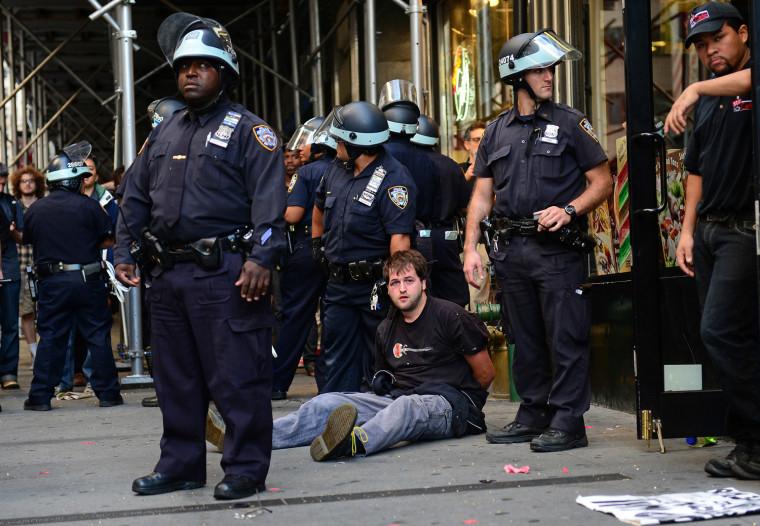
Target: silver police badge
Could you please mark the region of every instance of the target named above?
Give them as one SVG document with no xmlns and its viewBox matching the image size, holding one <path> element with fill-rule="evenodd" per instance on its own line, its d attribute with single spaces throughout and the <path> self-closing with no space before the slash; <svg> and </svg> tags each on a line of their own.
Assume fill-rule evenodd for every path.
<svg viewBox="0 0 760 526">
<path fill-rule="evenodd" d="M 541 139 L 542 142 L 554 144 L 558 144 L 558 138 L 557 140 L 559 128 L 558 125 L 548 124 L 545 129 L 543 135 Z"/>
<path fill-rule="evenodd" d="M 229 141 L 232 135 L 234 128 L 221 124 L 217 130 L 214 135 L 217 138 L 223 141 Z"/>
</svg>

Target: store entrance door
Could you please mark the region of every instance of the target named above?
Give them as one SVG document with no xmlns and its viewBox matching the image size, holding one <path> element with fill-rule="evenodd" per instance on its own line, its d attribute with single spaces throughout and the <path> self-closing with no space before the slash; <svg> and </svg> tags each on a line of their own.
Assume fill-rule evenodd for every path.
<svg viewBox="0 0 760 526">
<path fill-rule="evenodd" d="M 725 398 L 713 376 L 699 336 L 699 307 L 694 280 L 686 276 L 668 260 L 668 243 L 676 241 L 668 236 L 672 231 L 664 227 L 664 216 L 670 214 L 675 221 L 683 205 L 683 190 L 675 188 L 682 183 L 670 175 L 680 170 L 684 147 L 667 149 L 664 137 L 656 132 L 655 115 L 662 115 L 664 106 L 669 107 L 669 92 L 675 92 L 675 82 L 671 83 L 672 74 L 679 58 L 687 65 L 689 56 L 673 55 L 682 51 L 683 43 L 671 24 L 674 19 L 683 24 L 683 12 L 672 13 L 674 2 L 648 1 L 625 2 L 624 16 L 625 38 L 626 107 L 632 262 L 636 404 L 639 438 L 662 438 L 720 436 L 724 434 Z M 671 39 L 666 50 L 661 43 L 669 33 Z"/>
</svg>

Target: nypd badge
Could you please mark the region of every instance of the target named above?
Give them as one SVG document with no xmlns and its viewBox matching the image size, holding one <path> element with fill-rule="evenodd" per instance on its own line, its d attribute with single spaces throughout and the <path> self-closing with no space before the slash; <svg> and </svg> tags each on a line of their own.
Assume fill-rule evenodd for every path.
<svg viewBox="0 0 760 526">
<path fill-rule="evenodd" d="M 558 138 L 557 140 L 559 128 L 558 125 L 548 124 L 544 130 L 544 134 L 541 139 L 543 143 L 544 142 L 554 144 L 558 144 Z"/>
<path fill-rule="evenodd" d="M 297 173 L 292 176 L 290 183 L 288 187 L 287 193 L 291 193 L 295 185 L 298 178 L 298 174 Z"/>
<path fill-rule="evenodd" d="M 260 144 L 272 152 L 278 145 L 278 140 L 276 135 L 271 128 L 265 125 L 257 125 L 253 129 Z"/>
<path fill-rule="evenodd" d="M 388 189 L 389 195 L 392 201 L 398 208 L 403 209 L 407 206 L 408 202 L 408 192 L 406 187 L 402 186 L 395 186 Z"/>
<path fill-rule="evenodd" d="M 590 136 L 597 142 L 599 142 L 598 139 L 597 135 L 588 119 L 584 118 L 579 124 L 589 136 Z"/>
</svg>

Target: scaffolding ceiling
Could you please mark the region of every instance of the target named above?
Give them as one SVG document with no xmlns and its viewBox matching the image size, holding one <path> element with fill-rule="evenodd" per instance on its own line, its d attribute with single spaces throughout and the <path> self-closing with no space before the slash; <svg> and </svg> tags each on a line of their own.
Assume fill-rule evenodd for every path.
<svg viewBox="0 0 760 526">
<path fill-rule="evenodd" d="M 90 140 L 100 158 L 110 162 L 113 157 L 116 108 L 111 38 L 114 30 L 103 17 L 90 21 L 89 16 L 97 9 L 87 0 L 1 0 L 3 27 L 3 57 L 7 68 L 12 58 L 16 84 L 25 77 L 65 40 L 72 39 L 35 75 L 47 96 L 47 111 L 36 126 L 44 125 L 65 102 L 82 89 L 51 130 L 48 138 L 59 148 L 58 140 L 67 141 L 79 130 L 78 140 Z M 258 26 L 263 29 L 266 55 L 271 53 L 271 28 L 275 27 L 277 42 L 282 42 L 280 64 L 284 77 L 290 73 L 290 63 L 287 39 L 288 1 L 273 1 L 228 0 L 214 3 L 207 0 L 136 0 L 132 7 L 132 26 L 137 34 L 134 42 L 139 48 L 134 51 L 135 106 L 138 147 L 150 131 L 145 109 L 152 100 L 176 93 L 176 85 L 156 42 L 156 32 L 162 20 L 174 12 L 185 11 L 216 19 L 227 27 L 236 46 L 258 57 Z M 306 0 L 295 1 L 298 50 L 308 51 L 308 8 Z M 319 2 L 321 12 L 327 14 L 344 2 L 337 0 Z M 41 102 L 27 91 L 27 107 Z M 332 20 L 321 19 L 321 32 L 328 31 Z M 270 6 L 274 7 L 275 25 L 271 24 Z M 27 136 L 32 138 L 35 129 L 28 129 Z M 47 159 L 35 162 L 44 168 Z M 19 115 L 17 128 L 21 129 L 22 119 Z M 8 134 L 5 141 L 11 142 L 12 135 Z M 108 0 L 100 0 L 101 5 L 108 4 Z"/>
</svg>

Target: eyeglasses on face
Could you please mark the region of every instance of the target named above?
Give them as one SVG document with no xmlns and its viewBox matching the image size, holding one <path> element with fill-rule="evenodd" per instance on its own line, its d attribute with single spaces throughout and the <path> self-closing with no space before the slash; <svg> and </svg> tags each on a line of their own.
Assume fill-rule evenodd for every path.
<svg viewBox="0 0 760 526">
<path fill-rule="evenodd" d="M 468 142 L 477 143 L 478 143 L 481 141 L 482 137 L 470 137 L 472 138 L 468 139 Z"/>
<path fill-rule="evenodd" d="M 20 184 L 30 184 L 34 182 L 34 179 L 21 179 L 20 182 Z"/>
</svg>

